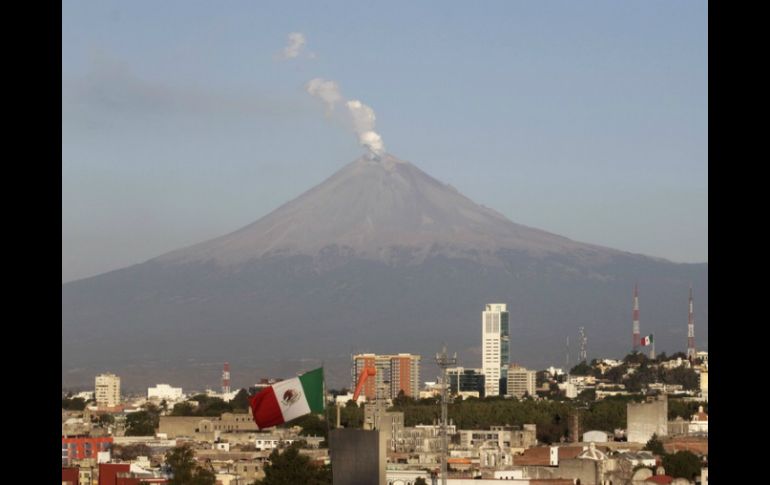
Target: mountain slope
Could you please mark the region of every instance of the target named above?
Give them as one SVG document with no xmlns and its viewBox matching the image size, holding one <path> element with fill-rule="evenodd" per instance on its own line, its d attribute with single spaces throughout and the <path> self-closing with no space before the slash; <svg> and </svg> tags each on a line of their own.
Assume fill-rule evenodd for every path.
<svg viewBox="0 0 770 485">
<path fill-rule="evenodd" d="M 63 384 L 92 383 L 93 373 L 109 369 L 121 374 L 127 386 L 169 381 L 189 387 L 216 386 L 222 361 L 231 361 L 234 387 L 248 385 L 267 375 L 289 375 L 325 362 L 332 386 L 348 385 L 350 351 L 415 352 L 424 355 L 424 380 L 433 378 L 428 359 L 444 342 L 459 353 L 464 366 L 479 366 L 480 314 L 486 302 L 508 302 L 511 313 L 511 360 L 535 367 L 564 363 L 566 335 L 577 336 L 577 326 L 586 326 L 590 357 L 626 354 L 631 341 L 631 289 L 638 280 L 640 287 L 642 333 L 655 333 L 657 350 L 681 350 L 686 342 L 687 288 L 694 284 L 696 307 L 696 340 L 700 344 L 707 340 L 708 278 L 706 264 L 678 264 L 583 243 L 514 223 L 498 213 L 477 204 L 408 163 L 387 155 L 379 160 L 360 159 L 350 163 L 322 183 L 250 225 L 225 236 L 163 255 L 145 263 L 62 286 Z"/>
<path fill-rule="evenodd" d="M 325 247 L 336 246 L 352 250 L 356 256 L 388 262 L 391 248 L 419 248 L 418 254 L 424 257 L 426 251 L 459 252 L 468 251 L 493 251 L 500 248 L 519 249 L 542 255 L 548 252 L 563 253 L 571 251 L 616 251 L 574 242 L 566 238 L 514 223 L 491 209 L 478 205 L 455 190 L 431 177 L 410 163 L 385 154 L 381 159 L 373 160 L 363 157 L 347 165 L 322 183 L 252 224 L 225 236 L 161 256 L 157 261 L 173 263 L 212 260 L 221 264 L 238 264 L 270 254 L 316 254 Z"/>
</svg>

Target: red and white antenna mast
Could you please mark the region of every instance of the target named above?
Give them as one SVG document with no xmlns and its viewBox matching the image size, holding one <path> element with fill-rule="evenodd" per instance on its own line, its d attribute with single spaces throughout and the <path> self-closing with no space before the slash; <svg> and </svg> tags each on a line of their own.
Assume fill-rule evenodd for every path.
<svg viewBox="0 0 770 485">
<path fill-rule="evenodd" d="M 638 290 L 638 284 L 635 284 L 634 289 L 633 312 L 633 326 L 632 330 L 633 338 L 633 351 L 637 352 L 641 342 L 640 333 L 639 311 Z"/>
<path fill-rule="evenodd" d="M 690 287 L 689 294 L 689 302 L 688 325 L 688 339 L 687 356 L 691 361 L 696 358 L 696 354 L 694 332 L 694 319 L 693 304 L 692 287 Z"/>
<path fill-rule="evenodd" d="M 230 367 L 228 362 L 225 362 L 224 365 L 222 375 L 222 394 L 226 394 L 230 393 Z"/>
</svg>

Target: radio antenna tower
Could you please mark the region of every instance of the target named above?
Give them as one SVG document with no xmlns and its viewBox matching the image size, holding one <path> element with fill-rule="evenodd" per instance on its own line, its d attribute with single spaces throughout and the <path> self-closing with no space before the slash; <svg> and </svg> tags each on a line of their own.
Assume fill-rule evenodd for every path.
<svg viewBox="0 0 770 485">
<path fill-rule="evenodd" d="M 633 325 L 632 329 L 633 343 L 633 352 L 637 352 L 639 348 L 641 342 L 639 314 L 638 284 L 635 284 L 634 288 L 633 311 Z"/>
<path fill-rule="evenodd" d="M 222 394 L 230 394 L 230 370 L 229 363 L 225 361 L 222 374 Z"/>
<path fill-rule="evenodd" d="M 688 325 L 688 340 L 687 355 L 688 359 L 692 362 L 696 357 L 695 341 L 694 330 L 694 320 L 693 305 L 692 286 L 690 286 L 689 295 L 689 302 Z"/>
<path fill-rule="evenodd" d="M 436 353 L 436 362 L 441 370 L 441 435 L 442 439 L 441 462 L 441 485 L 447 485 L 447 464 L 448 448 L 447 425 L 448 386 L 446 369 L 457 364 L 457 356 L 456 352 L 450 359 L 447 354 L 446 345 L 444 345 L 441 353 Z"/>
<path fill-rule="evenodd" d="M 583 362 L 583 361 L 587 362 L 587 350 L 586 352 L 587 338 L 585 332 L 585 327 L 581 326 L 579 329 L 579 341 L 580 347 L 579 358 L 579 362 Z"/>
</svg>

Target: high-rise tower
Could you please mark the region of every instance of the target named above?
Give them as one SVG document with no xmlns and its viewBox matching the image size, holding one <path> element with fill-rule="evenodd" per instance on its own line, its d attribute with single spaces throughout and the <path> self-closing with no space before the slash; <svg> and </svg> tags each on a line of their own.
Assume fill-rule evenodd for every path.
<svg viewBox="0 0 770 485">
<path fill-rule="evenodd" d="M 694 332 L 694 319 L 693 304 L 692 287 L 690 287 L 689 294 L 689 302 L 688 325 L 688 339 L 687 356 L 691 361 L 696 358 L 696 354 Z"/>
<path fill-rule="evenodd" d="M 354 388 L 362 372 L 366 367 L 374 368 L 376 372 L 373 379 L 367 379 L 362 390 L 362 395 L 369 400 L 374 400 L 379 389 L 383 386 L 387 386 L 386 398 L 396 398 L 401 390 L 408 397 L 417 397 L 419 393 L 420 360 L 422 356 L 415 354 L 404 353 L 389 355 L 369 354 L 357 354 L 353 356 L 353 364 L 351 377 Z"/>
<path fill-rule="evenodd" d="M 634 352 L 638 351 L 640 344 L 640 331 L 639 312 L 638 289 L 638 284 L 635 284 L 634 289 L 633 312 L 633 326 L 632 330 L 633 336 L 633 350 Z"/>
<path fill-rule="evenodd" d="M 485 396 L 500 396 L 500 382 L 501 378 L 507 379 L 507 370 L 509 362 L 509 317 L 506 304 L 487 304 L 482 314 L 482 371 L 485 376 Z"/>
<path fill-rule="evenodd" d="M 95 399 L 98 407 L 114 407 L 120 404 L 120 376 L 108 373 L 106 374 L 101 374 L 96 376 L 95 381 Z"/>
</svg>

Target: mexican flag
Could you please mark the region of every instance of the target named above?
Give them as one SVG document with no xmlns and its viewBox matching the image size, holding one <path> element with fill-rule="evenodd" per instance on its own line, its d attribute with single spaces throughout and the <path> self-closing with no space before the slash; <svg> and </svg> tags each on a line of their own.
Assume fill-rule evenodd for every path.
<svg viewBox="0 0 770 485">
<path fill-rule="evenodd" d="M 250 398 L 250 404 L 254 420 L 260 429 L 278 425 L 309 413 L 321 413 L 324 408 L 324 391 L 323 368 L 319 368 L 294 378 L 282 381 L 268 388 L 264 389 Z"/>
<path fill-rule="evenodd" d="M 652 344 L 653 340 L 653 335 L 651 334 L 647 336 L 646 336 L 641 339 L 641 345 L 644 346 L 648 346 Z"/>
</svg>

